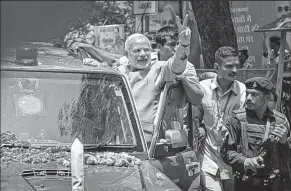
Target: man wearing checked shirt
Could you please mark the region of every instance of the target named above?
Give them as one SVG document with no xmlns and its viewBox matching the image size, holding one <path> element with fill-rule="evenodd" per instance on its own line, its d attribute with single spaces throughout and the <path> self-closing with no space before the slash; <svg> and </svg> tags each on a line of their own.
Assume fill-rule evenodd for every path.
<svg viewBox="0 0 291 191">
<path fill-rule="evenodd" d="M 232 111 L 243 107 L 246 98 L 246 88 L 244 84 L 236 80 L 238 75 L 239 61 L 238 53 L 234 48 L 226 46 L 218 49 L 215 54 L 215 70 L 219 75 L 215 78 L 204 80 L 200 82 L 202 87 L 204 87 L 204 96 L 201 105 L 194 110 L 194 123 L 199 126 L 199 138 L 202 139 L 198 154 L 201 165 L 201 186 L 204 191 L 233 191 L 234 184 L 234 180 L 231 167 L 224 163 L 220 155 L 220 148 L 223 142 L 223 139 L 227 132 L 227 128 L 223 125 L 227 118 L 231 116 Z"/>
</svg>

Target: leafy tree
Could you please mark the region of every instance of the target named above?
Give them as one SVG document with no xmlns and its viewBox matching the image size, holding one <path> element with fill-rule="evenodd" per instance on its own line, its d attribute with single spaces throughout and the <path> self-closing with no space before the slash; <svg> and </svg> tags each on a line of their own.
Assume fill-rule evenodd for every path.
<svg viewBox="0 0 291 191">
<path fill-rule="evenodd" d="M 77 17 L 69 26 L 69 28 L 73 27 L 74 28 L 78 28 L 83 26 L 88 23 L 96 26 L 116 24 L 125 24 L 125 37 L 135 32 L 134 31 L 135 18 L 132 14 L 133 1 L 79 1 L 75 2 L 77 7 L 79 7 L 80 12 Z"/>
<path fill-rule="evenodd" d="M 198 28 L 201 39 L 202 51 L 204 63 L 205 68 L 210 69 L 214 69 L 214 56 L 216 50 L 223 46 L 231 46 L 237 48 L 237 43 L 236 39 L 237 39 L 232 20 L 229 5 L 229 1 L 225 0 L 221 1 L 221 0 L 206 1 L 196 0 L 191 1 L 191 2 Z"/>
</svg>

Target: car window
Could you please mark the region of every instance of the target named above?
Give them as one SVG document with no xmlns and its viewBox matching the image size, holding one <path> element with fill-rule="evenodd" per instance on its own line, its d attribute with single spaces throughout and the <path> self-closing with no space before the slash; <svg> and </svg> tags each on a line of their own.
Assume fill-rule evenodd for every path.
<svg viewBox="0 0 291 191">
<path fill-rule="evenodd" d="M 129 101 L 125 99 L 126 90 L 121 77 L 109 74 L 92 74 L 70 73 L 44 72 L 24 72 L 6 71 L 1 73 L 1 131 L 11 131 L 21 140 L 25 140 L 35 145 L 49 146 L 56 145 L 62 146 L 71 145 L 75 137 L 79 137 L 85 145 L 90 144 L 127 145 L 136 145 L 136 139 L 130 115 L 132 112 L 132 108 L 127 106 Z"/>
</svg>

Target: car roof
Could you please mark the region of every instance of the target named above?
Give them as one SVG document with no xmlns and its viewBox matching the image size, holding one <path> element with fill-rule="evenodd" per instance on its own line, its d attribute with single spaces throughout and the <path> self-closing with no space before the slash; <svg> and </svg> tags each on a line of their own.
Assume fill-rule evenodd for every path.
<svg viewBox="0 0 291 191">
<path fill-rule="evenodd" d="M 37 52 L 38 56 L 37 55 L 38 66 L 27 66 L 19 65 L 15 63 L 16 57 L 16 48 L 8 48 L 2 51 L 1 52 L 1 70 L 26 71 L 43 71 L 43 72 L 47 71 L 56 72 L 91 73 L 105 73 L 118 75 L 122 75 L 121 73 L 115 70 L 111 67 L 99 67 L 84 65 L 82 61 L 78 58 L 73 56 L 70 52 L 63 48 L 55 47 L 52 44 L 43 42 L 34 42 L 29 43 L 25 43 L 37 48 Z"/>
</svg>

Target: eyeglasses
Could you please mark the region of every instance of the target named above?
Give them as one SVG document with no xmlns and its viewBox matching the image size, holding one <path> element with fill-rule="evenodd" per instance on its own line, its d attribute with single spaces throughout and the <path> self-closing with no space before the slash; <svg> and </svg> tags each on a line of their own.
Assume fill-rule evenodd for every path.
<svg viewBox="0 0 291 191">
<path fill-rule="evenodd" d="M 285 6 L 284 9 L 286 12 L 290 11 L 290 7 L 289 6 Z M 276 11 L 281 12 L 283 11 L 283 7 L 278 7 L 278 10 Z"/>
<path fill-rule="evenodd" d="M 151 53 L 152 50 L 148 48 L 144 48 L 144 49 L 135 49 L 131 51 L 133 54 L 138 55 L 143 51 L 141 50 L 145 51 L 143 52 L 147 54 Z"/>
</svg>

